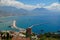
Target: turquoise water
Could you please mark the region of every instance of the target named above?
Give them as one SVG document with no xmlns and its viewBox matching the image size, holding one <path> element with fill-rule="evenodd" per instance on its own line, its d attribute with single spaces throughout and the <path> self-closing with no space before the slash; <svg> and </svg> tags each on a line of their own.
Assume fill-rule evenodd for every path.
<svg viewBox="0 0 60 40">
<path fill-rule="evenodd" d="M 17 27 L 25 28 L 25 29 L 31 26 L 32 25 L 36 24 L 40 24 L 41 25 L 37 25 L 32 27 L 32 31 L 38 34 L 42 32 L 39 30 L 44 30 L 44 32 L 58 32 L 56 31 L 60 30 L 60 17 L 59 19 L 60 16 L 58 15 L 43 15 L 39 16 L 18 16 L 10 17 L 0 18 L 0 20 L 4 20 L 6 22 L 0 23 L 0 30 L 14 30 L 16 29 L 12 29 L 7 26 L 11 25 L 13 20 L 16 20 L 16 23 Z"/>
</svg>

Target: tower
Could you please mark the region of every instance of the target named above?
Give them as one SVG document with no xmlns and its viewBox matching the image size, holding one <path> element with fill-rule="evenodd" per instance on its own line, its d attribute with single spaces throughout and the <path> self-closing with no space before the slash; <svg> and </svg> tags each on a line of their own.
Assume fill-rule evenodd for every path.
<svg viewBox="0 0 60 40">
<path fill-rule="evenodd" d="M 31 29 L 32 28 L 27 28 L 26 31 L 26 37 L 31 37 L 31 32 L 32 34 Z"/>
</svg>

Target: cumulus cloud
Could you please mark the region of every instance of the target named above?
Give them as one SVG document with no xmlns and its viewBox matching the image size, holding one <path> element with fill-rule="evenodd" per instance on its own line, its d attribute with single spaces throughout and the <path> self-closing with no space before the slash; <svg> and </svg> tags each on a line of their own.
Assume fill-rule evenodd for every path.
<svg viewBox="0 0 60 40">
<path fill-rule="evenodd" d="M 18 9 L 21 8 L 29 10 L 37 8 L 39 8 L 45 4 L 40 5 L 42 4 L 30 5 L 28 5 L 23 3 L 16 0 L 0 0 L 0 6 L 10 6 L 18 8 Z"/>
<path fill-rule="evenodd" d="M 50 10 L 56 10 L 54 9 L 60 10 L 60 4 L 58 3 L 52 3 L 52 4 L 48 6 L 44 6 L 46 5 L 42 3 L 34 5 L 28 5 L 16 0 L 0 0 L 0 6 L 10 6 L 15 7 L 19 9 L 22 8 L 27 10 L 31 10 L 37 8 L 42 8 L 40 7 L 46 8 Z"/>
<path fill-rule="evenodd" d="M 52 3 L 51 5 L 44 7 L 50 10 L 60 10 L 60 4 L 58 3 Z"/>
<path fill-rule="evenodd" d="M 0 6 L 9 6 L 16 7 L 20 7 L 21 8 L 24 4 L 15 0 L 1 0 L 0 2 Z"/>
</svg>

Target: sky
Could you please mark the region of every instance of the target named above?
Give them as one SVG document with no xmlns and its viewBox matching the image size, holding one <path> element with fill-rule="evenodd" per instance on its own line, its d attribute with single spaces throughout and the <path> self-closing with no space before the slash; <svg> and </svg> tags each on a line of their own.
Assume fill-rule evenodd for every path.
<svg viewBox="0 0 60 40">
<path fill-rule="evenodd" d="M 36 8 L 41 8 L 41 7 L 45 8 L 49 10 L 60 10 L 60 5 L 59 0 L 0 0 L 0 6 L 9 6 L 14 7 L 18 9 L 22 8 L 28 10 L 32 10 Z"/>
<path fill-rule="evenodd" d="M 44 4 L 48 5 L 52 3 L 58 2 L 58 0 L 17 0 L 26 4 L 35 5 L 40 3 L 44 3 Z"/>
</svg>

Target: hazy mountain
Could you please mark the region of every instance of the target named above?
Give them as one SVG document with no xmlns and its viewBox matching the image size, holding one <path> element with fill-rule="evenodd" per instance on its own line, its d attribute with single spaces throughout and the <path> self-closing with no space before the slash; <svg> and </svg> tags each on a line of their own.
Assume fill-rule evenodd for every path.
<svg viewBox="0 0 60 40">
<path fill-rule="evenodd" d="M 13 15 L 11 16 L 16 15 L 23 15 L 27 14 L 27 10 L 22 9 L 18 9 L 14 7 L 10 7 L 4 6 L 5 7 L 0 7 L 0 12 L 1 16 L 7 15 L 5 16 L 9 15 Z"/>
<path fill-rule="evenodd" d="M 37 8 L 32 11 L 48 11 L 48 9 L 42 8 Z"/>
<path fill-rule="evenodd" d="M 33 10 L 29 11 L 24 9 L 18 9 L 14 7 L 6 6 L 2 7 L 1 5 L 0 8 L 0 16 L 14 16 L 27 15 L 41 15 L 42 13 L 42 15 L 46 14 L 50 14 L 49 15 L 53 13 L 60 13 L 60 12 L 53 12 L 47 9 L 43 8 L 37 8 Z"/>
</svg>

